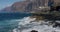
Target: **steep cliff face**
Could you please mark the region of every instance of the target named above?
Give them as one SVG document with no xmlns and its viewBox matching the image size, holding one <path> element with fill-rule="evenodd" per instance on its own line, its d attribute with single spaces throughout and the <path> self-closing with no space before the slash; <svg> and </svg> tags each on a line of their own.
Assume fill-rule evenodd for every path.
<svg viewBox="0 0 60 32">
<path fill-rule="evenodd" d="M 40 0 L 32 0 L 34 1 L 30 0 L 28 0 L 21 2 L 17 2 L 12 5 L 12 9 L 18 11 L 22 12 L 20 11 L 27 12 L 34 10 L 34 9 L 39 7 L 40 5 Z"/>
<path fill-rule="evenodd" d="M 25 0 L 27 1 L 17 2 L 12 5 L 12 9 L 18 11 L 22 12 L 20 11 L 25 12 L 37 11 L 36 12 L 38 11 L 39 12 L 42 11 L 38 8 L 41 6 L 48 6 L 48 4 L 49 0 Z M 60 0 L 51 0 L 54 1 L 55 5 L 60 4 Z"/>
<path fill-rule="evenodd" d="M 2 10 L 4 11 L 8 11 L 8 12 L 12 11 L 13 12 L 18 12 L 16 11 L 21 12 L 29 12 L 34 11 L 38 11 L 37 8 L 38 10 L 39 6 L 41 6 L 45 4 L 45 3 L 41 1 L 45 1 L 44 0 L 40 1 L 42 0 L 25 0 L 27 1 L 16 2 L 10 7 L 8 7 Z"/>
<path fill-rule="evenodd" d="M 39 7 L 42 6 L 48 6 L 48 1 L 50 0 L 24 0 L 26 1 L 16 2 L 10 7 L 8 7 L 2 10 L 10 12 L 12 11 L 13 12 L 25 12 L 38 11 L 39 12 L 40 11 Z M 59 2 L 60 4 L 59 0 L 54 0 L 54 2 L 57 2 L 55 3 Z"/>
<path fill-rule="evenodd" d="M 26 5 L 30 3 L 25 1 L 23 2 L 17 2 L 12 5 L 12 9 L 18 11 L 24 11 L 26 6 L 28 6 Z"/>
</svg>

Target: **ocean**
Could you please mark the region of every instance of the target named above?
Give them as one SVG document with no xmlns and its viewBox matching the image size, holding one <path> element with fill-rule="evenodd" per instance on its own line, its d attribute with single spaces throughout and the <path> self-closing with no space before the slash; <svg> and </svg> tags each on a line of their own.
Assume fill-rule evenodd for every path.
<svg viewBox="0 0 60 32">
<path fill-rule="evenodd" d="M 0 32 L 30 32 L 31 30 L 35 30 L 39 32 L 60 32 L 60 28 L 59 27 L 53 28 L 52 25 L 44 25 L 47 23 L 49 22 L 44 22 L 44 20 L 40 20 L 39 22 L 35 21 L 36 19 L 37 18 L 33 18 L 29 17 L 33 14 L 27 13 L 0 13 Z"/>
<path fill-rule="evenodd" d="M 7 32 L 12 29 L 17 27 L 19 21 L 17 21 L 23 18 L 31 15 L 32 14 L 24 13 L 0 13 L 0 32 Z"/>
</svg>

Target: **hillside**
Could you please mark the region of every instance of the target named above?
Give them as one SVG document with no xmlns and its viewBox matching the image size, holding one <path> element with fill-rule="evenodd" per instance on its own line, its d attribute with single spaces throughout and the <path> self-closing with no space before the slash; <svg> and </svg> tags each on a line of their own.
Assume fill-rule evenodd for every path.
<svg viewBox="0 0 60 32">
<path fill-rule="evenodd" d="M 15 2 L 11 7 L 7 7 L 0 11 L 4 12 L 2 11 L 9 12 L 28 12 L 35 11 L 35 8 L 38 8 L 40 5 L 40 0 L 36 0 L 30 1 L 31 0 L 28 0 L 20 2 Z"/>
<path fill-rule="evenodd" d="M 25 12 L 29 12 L 40 6 L 40 0 L 35 1 L 37 0 L 31 1 L 30 1 L 26 0 L 28 1 L 18 2 L 14 3 L 12 6 L 13 9 L 21 12 L 21 11 Z"/>
<path fill-rule="evenodd" d="M 7 7 L 0 11 L 5 12 L 3 11 L 8 12 L 40 12 L 41 11 L 40 6 L 44 6 L 48 6 L 48 0 L 43 1 L 45 0 L 25 0 L 27 1 L 23 1 L 15 2 L 14 5 L 13 3 L 11 7 Z M 55 3 L 60 3 L 59 0 L 54 0 Z M 47 5 L 45 5 L 45 4 L 46 4 Z M 43 8 L 43 10 L 44 10 L 44 9 Z"/>
</svg>

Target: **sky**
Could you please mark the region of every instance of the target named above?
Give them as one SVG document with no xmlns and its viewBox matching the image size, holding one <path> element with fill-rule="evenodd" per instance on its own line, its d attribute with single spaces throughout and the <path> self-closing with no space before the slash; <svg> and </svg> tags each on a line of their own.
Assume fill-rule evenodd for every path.
<svg viewBox="0 0 60 32">
<path fill-rule="evenodd" d="M 0 0 L 0 10 L 6 7 L 10 6 L 15 2 L 21 1 L 23 0 Z"/>
</svg>

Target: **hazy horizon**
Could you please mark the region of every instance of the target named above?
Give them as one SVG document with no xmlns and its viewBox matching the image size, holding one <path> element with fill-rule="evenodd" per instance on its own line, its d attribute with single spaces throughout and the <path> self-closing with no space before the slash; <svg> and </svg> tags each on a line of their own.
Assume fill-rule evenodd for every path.
<svg viewBox="0 0 60 32">
<path fill-rule="evenodd" d="M 19 1 L 23 1 L 21 0 L 0 0 L 0 10 L 6 7 L 10 6 L 14 3 Z"/>
</svg>

